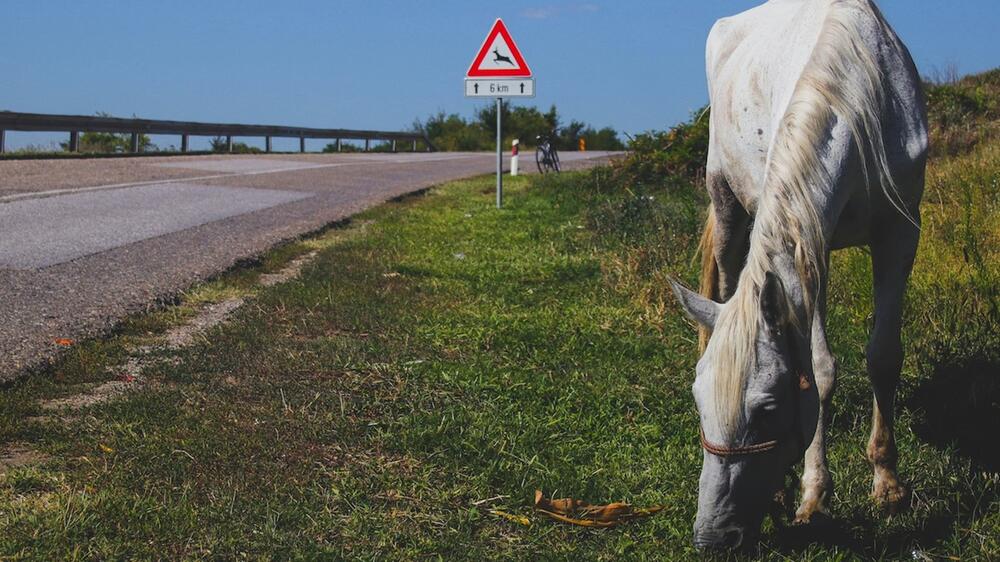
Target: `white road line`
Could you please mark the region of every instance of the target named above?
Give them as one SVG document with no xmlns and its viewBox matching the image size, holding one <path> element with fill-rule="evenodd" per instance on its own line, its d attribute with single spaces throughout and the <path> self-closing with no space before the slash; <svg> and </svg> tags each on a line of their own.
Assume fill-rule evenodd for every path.
<svg viewBox="0 0 1000 562">
<path fill-rule="evenodd" d="M 61 195 L 136 187 L 149 185 L 194 182 L 223 178 L 242 177 L 289 172 L 294 172 L 354 165 L 388 164 L 397 163 L 419 163 L 476 158 L 483 155 L 462 155 L 436 158 L 420 159 L 370 160 L 366 161 L 356 161 L 314 165 L 305 167 L 287 168 L 237 173 L 225 173 L 194 177 L 174 178 L 84 187 L 50 190 L 36 192 L 15 194 L 0 197 L 0 204 L 21 200 L 52 197 Z"/>
</svg>

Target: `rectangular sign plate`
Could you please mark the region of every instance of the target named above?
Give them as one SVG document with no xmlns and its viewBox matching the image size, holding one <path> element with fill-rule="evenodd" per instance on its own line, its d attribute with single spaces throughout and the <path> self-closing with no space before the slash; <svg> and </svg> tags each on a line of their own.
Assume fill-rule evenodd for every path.
<svg viewBox="0 0 1000 562">
<path fill-rule="evenodd" d="M 535 97 L 534 79 L 530 78 L 510 79 L 484 78 L 466 78 L 465 83 L 465 97 L 501 98 L 524 97 Z"/>
</svg>

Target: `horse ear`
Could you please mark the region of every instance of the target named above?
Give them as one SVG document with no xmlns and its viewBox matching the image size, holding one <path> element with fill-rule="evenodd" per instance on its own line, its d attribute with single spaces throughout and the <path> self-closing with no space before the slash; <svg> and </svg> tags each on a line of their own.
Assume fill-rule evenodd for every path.
<svg viewBox="0 0 1000 562">
<path fill-rule="evenodd" d="M 787 303 L 784 287 L 779 277 L 771 272 L 766 272 L 765 278 L 760 295 L 760 304 L 761 314 L 767 326 L 774 329 L 782 328 L 786 324 L 788 316 Z"/>
<path fill-rule="evenodd" d="M 675 280 L 671 279 L 670 281 L 676 296 L 687 316 L 693 320 L 706 328 L 713 329 L 720 309 L 721 305 L 705 297 L 686 288 Z"/>
</svg>

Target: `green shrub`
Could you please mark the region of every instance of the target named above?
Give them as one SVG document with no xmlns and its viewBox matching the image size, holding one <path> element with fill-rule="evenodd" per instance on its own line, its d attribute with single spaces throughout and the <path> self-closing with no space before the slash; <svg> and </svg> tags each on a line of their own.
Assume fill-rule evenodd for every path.
<svg viewBox="0 0 1000 562">
<path fill-rule="evenodd" d="M 512 106 L 508 101 L 501 104 L 502 120 L 502 142 L 504 147 L 509 146 L 514 139 L 518 139 L 522 148 L 535 147 L 535 136 L 549 134 L 556 129 L 558 133 L 553 142 L 559 151 L 577 151 L 579 139 L 585 138 L 588 150 L 622 150 L 624 146 L 615 130 L 609 127 L 597 129 L 583 122 L 572 120 L 566 125 L 562 125 L 560 117 L 554 104 L 544 113 L 535 107 Z M 488 103 L 477 110 L 473 119 L 467 120 L 459 115 L 440 112 L 423 121 L 416 120 L 412 129 L 427 135 L 440 151 L 481 151 L 494 149 L 496 141 L 496 103 Z"/>
<path fill-rule="evenodd" d="M 954 155 L 967 153 L 985 140 L 995 138 L 1000 132 L 1000 68 L 947 83 L 925 81 L 929 123 L 931 135 L 931 155 Z"/>
<path fill-rule="evenodd" d="M 616 162 L 614 166 L 615 181 L 606 182 L 604 186 L 622 185 L 634 187 L 649 186 L 662 188 L 683 187 L 694 185 L 703 185 L 705 163 L 707 156 L 709 133 L 709 112 L 707 107 L 694 113 L 689 121 L 677 125 L 666 131 L 651 131 L 637 135 L 629 144 L 630 151 L 627 157 Z"/>
<path fill-rule="evenodd" d="M 233 142 L 231 151 L 227 145 L 227 138 L 222 136 L 217 136 L 210 140 L 211 151 L 218 153 L 251 154 L 258 154 L 264 152 L 260 149 L 249 145 L 243 142 Z"/>
</svg>

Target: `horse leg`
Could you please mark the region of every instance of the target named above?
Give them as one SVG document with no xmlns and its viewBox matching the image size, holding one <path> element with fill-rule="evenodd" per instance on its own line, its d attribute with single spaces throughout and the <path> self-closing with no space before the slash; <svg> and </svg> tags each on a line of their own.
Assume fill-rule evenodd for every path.
<svg viewBox="0 0 1000 562">
<path fill-rule="evenodd" d="M 829 510 L 829 501 L 833 491 L 833 481 L 827 466 L 825 435 L 825 415 L 834 389 L 836 376 L 836 362 L 829 347 L 825 332 L 826 310 L 826 277 L 821 280 L 819 297 L 811 331 L 812 364 L 819 400 L 819 410 L 815 432 L 811 442 L 805 453 L 803 474 L 801 479 L 802 497 L 799 507 L 796 512 L 795 523 L 801 524 L 808 523 L 815 513 L 827 514 Z"/>
<path fill-rule="evenodd" d="M 896 471 L 898 457 L 893 428 L 895 397 L 903 360 L 901 333 L 903 298 L 918 244 L 919 230 L 914 226 L 898 215 L 893 225 L 873 235 L 872 252 L 874 298 L 874 324 L 866 352 L 868 372 L 874 392 L 872 430 L 867 449 L 867 456 L 874 469 L 872 497 L 892 514 L 904 505 L 909 493 L 899 481 Z"/>
</svg>

